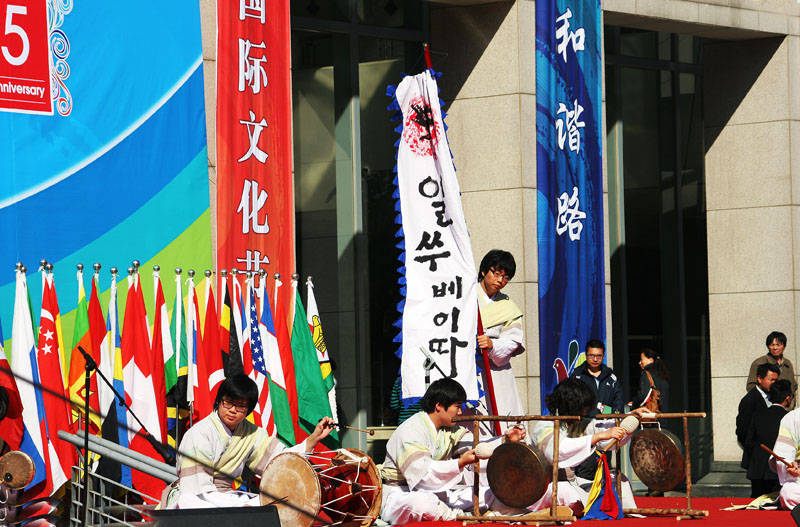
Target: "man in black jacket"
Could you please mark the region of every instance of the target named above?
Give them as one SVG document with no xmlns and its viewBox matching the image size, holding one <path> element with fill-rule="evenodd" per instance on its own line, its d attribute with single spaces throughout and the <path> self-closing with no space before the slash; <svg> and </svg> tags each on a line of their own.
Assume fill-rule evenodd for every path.
<svg viewBox="0 0 800 527">
<path fill-rule="evenodd" d="M 757 371 L 757 384 L 742 399 L 739 404 L 736 420 L 736 436 L 743 449 L 741 467 L 747 469 L 749 466 L 751 451 L 747 446 L 747 435 L 753 414 L 758 411 L 766 410 L 770 406 L 769 401 L 769 390 L 780 374 L 780 370 L 776 364 L 765 363 L 759 365 Z"/>
<path fill-rule="evenodd" d="M 792 384 L 788 379 L 774 381 L 770 389 L 770 399 L 773 404 L 768 408 L 755 411 L 752 416 L 746 439 L 745 447 L 750 451 L 751 455 L 747 472 L 747 477 L 751 482 L 751 497 L 755 498 L 765 494 L 777 491 L 780 487 L 777 474 L 770 468 L 769 463 L 770 454 L 760 448 L 761 444 L 773 449 L 779 432 L 781 419 L 785 416 L 792 401 Z"/>
<path fill-rule="evenodd" d="M 618 378 L 614 371 L 603 363 L 605 348 L 603 341 L 594 339 L 588 341 L 585 348 L 586 361 L 574 369 L 571 376 L 584 382 L 593 392 L 597 398 L 597 408 L 590 409 L 587 416 L 591 418 L 595 417 L 597 413 L 623 413 L 623 390 Z"/>
</svg>

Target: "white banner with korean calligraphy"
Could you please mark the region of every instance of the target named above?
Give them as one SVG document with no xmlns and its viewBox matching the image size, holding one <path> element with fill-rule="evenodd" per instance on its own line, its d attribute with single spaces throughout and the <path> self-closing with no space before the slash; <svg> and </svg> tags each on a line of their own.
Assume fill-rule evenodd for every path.
<svg viewBox="0 0 800 527">
<path fill-rule="evenodd" d="M 395 340 L 400 343 L 401 362 L 402 396 L 406 403 L 413 403 L 421 398 L 430 382 L 446 376 L 455 379 L 465 388 L 468 400 L 473 401 L 479 399 L 475 357 L 475 339 L 477 327 L 477 281 L 469 237 L 460 199 L 460 191 L 445 131 L 435 75 L 429 70 L 418 75 L 405 77 L 394 92 L 395 100 L 390 107 L 402 113 L 402 124 L 395 130 L 401 133 L 397 156 L 397 220 L 402 226 L 398 233 L 402 250 L 400 286 L 405 298 L 398 307 L 401 316 L 396 325 L 402 330 Z M 392 95 L 392 86 L 387 93 Z"/>
</svg>

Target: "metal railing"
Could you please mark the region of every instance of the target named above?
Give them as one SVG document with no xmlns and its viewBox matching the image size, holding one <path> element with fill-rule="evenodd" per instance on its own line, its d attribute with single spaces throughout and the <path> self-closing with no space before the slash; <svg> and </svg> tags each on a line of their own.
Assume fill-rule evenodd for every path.
<svg viewBox="0 0 800 527">
<path fill-rule="evenodd" d="M 83 433 L 76 435 L 59 430 L 58 437 L 73 444 L 78 450 L 79 466 L 73 466 L 71 482 L 72 487 L 69 523 L 71 527 L 89 526 L 108 527 L 143 527 L 152 525 L 156 522 L 146 521 L 143 517 L 151 506 L 146 503 L 158 503 L 158 498 L 145 494 L 90 470 L 88 476 L 88 504 L 84 519 L 83 496 L 83 471 L 84 459 L 81 452 L 84 442 Z M 170 483 L 178 477 L 175 467 L 157 461 L 98 437 L 90 435 L 90 451 Z"/>
</svg>

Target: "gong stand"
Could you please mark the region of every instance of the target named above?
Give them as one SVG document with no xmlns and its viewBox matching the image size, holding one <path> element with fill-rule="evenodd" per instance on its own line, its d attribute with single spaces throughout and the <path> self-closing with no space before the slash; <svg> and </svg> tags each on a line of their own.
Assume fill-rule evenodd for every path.
<svg viewBox="0 0 800 527">
<path fill-rule="evenodd" d="M 579 421 L 581 416 L 542 416 L 536 415 L 514 416 L 493 416 L 471 415 L 452 417 L 452 422 L 473 422 L 473 447 L 477 448 L 480 439 L 479 426 L 480 421 L 511 422 L 534 421 L 554 421 L 552 477 L 552 500 L 548 514 L 542 514 L 546 511 L 534 512 L 519 516 L 484 516 L 479 513 L 480 458 L 476 458 L 474 465 L 473 492 L 473 516 L 459 516 L 455 519 L 467 523 L 491 523 L 501 521 L 508 521 L 539 525 L 545 524 L 550 525 L 558 523 L 571 522 L 576 520 L 569 508 L 557 506 L 558 466 L 559 448 L 559 435 L 562 421 Z"/>
<path fill-rule="evenodd" d="M 678 520 L 687 519 L 698 519 L 708 516 L 709 512 L 705 510 L 692 509 L 692 495 L 690 444 L 688 422 L 688 418 L 706 418 L 706 412 L 679 412 L 675 413 L 662 413 L 646 414 L 647 422 L 664 418 L 671 418 L 682 419 L 683 428 L 684 458 L 684 471 L 686 490 L 686 508 L 661 509 L 657 508 L 643 508 L 623 509 L 623 513 L 627 516 L 635 514 L 655 516 L 676 515 Z M 620 420 L 631 414 L 605 414 L 603 418 L 614 418 L 617 426 L 621 425 Z M 619 476 L 616 482 L 618 496 L 622 497 L 621 480 Z M 617 468 L 621 467 L 621 448 L 616 451 Z"/>
</svg>

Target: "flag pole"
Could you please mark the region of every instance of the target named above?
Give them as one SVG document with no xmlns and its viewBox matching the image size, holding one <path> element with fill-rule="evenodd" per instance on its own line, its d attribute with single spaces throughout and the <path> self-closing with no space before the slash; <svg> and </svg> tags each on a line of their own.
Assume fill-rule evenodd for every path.
<svg viewBox="0 0 800 527">
<path fill-rule="evenodd" d="M 498 411 L 497 408 L 493 382 L 492 378 L 490 361 L 487 349 L 481 349 L 483 361 L 484 371 L 487 385 L 486 388 L 486 392 L 492 408 L 492 412 L 496 415 Z M 478 315 L 477 322 L 478 336 L 485 335 L 480 312 L 480 306 L 478 306 Z M 493 421 L 493 427 L 495 435 L 501 435 L 501 431 L 499 421 Z"/>
</svg>

